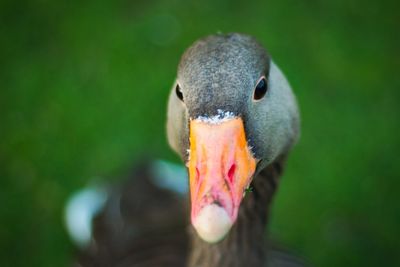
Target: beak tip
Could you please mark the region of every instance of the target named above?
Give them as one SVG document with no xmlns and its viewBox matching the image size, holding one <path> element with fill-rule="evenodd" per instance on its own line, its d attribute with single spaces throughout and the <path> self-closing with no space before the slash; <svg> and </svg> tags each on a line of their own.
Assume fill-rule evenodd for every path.
<svg viewBox="0 0 400 267">
<path fill-rule="evenodd" d="M 225 209 L 218 205 L 214 204 L 206 205 L 193 220 L 193 225 L 197 232 L 200 237 L 205 241 L 209 243 L 215 243 L 221 241 L 226 235 L 232 227 L 233 223 L 230 217 Z"/>
</svg>

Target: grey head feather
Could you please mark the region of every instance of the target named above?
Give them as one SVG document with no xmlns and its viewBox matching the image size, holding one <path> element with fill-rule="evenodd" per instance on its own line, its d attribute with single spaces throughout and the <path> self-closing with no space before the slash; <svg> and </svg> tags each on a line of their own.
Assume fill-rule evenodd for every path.
<svg viewBox="0 0 400 267">
<path fill-rule="evenodd" d="M 267 165 L 280 155 L 286 153 L 297 140 L 299 132 L 299 114 L 295 98 L 286 79 L 280 70 L 274 63 L 266 51 L 254 38 L 247 35 L 233 33 L 212 35 L 199 40 L 186 50 L 181 59 L 176 80 L 169 96 L 167 129 L 168 139 L 171 146 L 184 160 L 188 160 L 189 138 L 189 120 L 201 117 L 210 117 L 218 115 L 221 111 L 231 113 L 243 119 L 248 143 L 256 157 L 263 160 L 262 164 Z M 258 101 L 253 101 L 253 93 L 258 81 L 264 75 L 268 83 L 268 91 L 264 98 Z M 183 94 L 183 102 L 178 98 L 174 90 L 178 84 Z"/>
<path fill-rule="evenodd" d="M 269 65 L 269 57 L 263 48 L 251 37 L 245 35 L 235 34 L 224 35 L 220 34 L 207 37 L 193 44 L 183 55 L 178 68 L 178 82 L 182 89 L 189 112 L 192 118 L 200 116 L 213 116 L 217 114 L 218 110 L 223 110 L 232 112 L 236 114 L 240 114 L 255 84 L 253 83 L 262 75 L 268 73 Z"/>
</svg>

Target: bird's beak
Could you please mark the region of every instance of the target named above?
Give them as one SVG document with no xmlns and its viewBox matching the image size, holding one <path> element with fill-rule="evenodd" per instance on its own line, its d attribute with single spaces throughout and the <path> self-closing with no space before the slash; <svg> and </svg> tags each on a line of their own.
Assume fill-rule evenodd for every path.
<svg viewBox="0 0 400 267">
<path fill-rule="evenodd" d="M 191 199 L 191 218 L 192 224 L 201 238 L 206 241 L 212 243 L 220 241 L 228 232 L 236 220 L 238 214 L 238 210 L 246 188 L 249 186 L 255 170 L 256 165 L 256 161 L 249 148 L 246 139 L 243 122 L 241 118 L 234 118 L 217 123 L 211 123 L 200 120 L 190 120 L 190 156 L 187 164 L 189 171 Z"/>
</svg>

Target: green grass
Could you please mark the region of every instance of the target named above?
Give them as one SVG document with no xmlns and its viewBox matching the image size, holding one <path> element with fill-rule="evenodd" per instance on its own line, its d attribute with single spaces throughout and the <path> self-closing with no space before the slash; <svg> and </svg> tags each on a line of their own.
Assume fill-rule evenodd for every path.
<svg viewBox="0 0 400 267">
<path fill-rule="evenodd" d="M 398 4 L 394 1 L 290 1 L 192 1 L 175 0 L 171 1 L 110 1 L 106 4 L 96 1 L 69 3 L 42 1 L 1 1 L 0 9 L 0 266 L 70 266 L 73 247 L 63 227 L 63 207 L 68 196 L 86 184 L 94 177 L 111 177 L 145 154 L 176 160 L 166 143 L 164 134 L 166 99 L 175 74 L 180 55 L 189 44 L 199 37 L 216 32 L 243 32 L 254 35 L 264 44 L 287 75 L 298 97 L 302 115 L 302 138 L 291 156 L 276 199 L 271 226 L 271 235 L 306 257 L 316 266 L 399 266 L 400 207 L 398 200 L 400 166 L 399 161 L 399 72 Z"/>
</svg>

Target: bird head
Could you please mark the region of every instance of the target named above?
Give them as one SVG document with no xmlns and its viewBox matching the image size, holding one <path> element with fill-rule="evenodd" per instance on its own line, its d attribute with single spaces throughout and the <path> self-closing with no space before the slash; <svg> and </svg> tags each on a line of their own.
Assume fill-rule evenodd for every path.
<svg viewBox="0 0 400 267">
<path fill-rule="evenodd" d="M 183 159 L 188 169 L 191 205 L 191 222 L 200 237 L 206 242 L 215 243 L 223 239 L 236 221 L 242 200 L 256 173 L 271 163 L 279 156 L 287 152 L 299 137 L 299 115 L 295 98 L 285 77 L 262 46 L 252 37 L 240 34 L 219 34 L 207 37 L 196 42 L 184 52 L 178 67 L 177 78 L 170 93 L 168 106 L 167 131 L 169 144 Z"/>
</svg>

